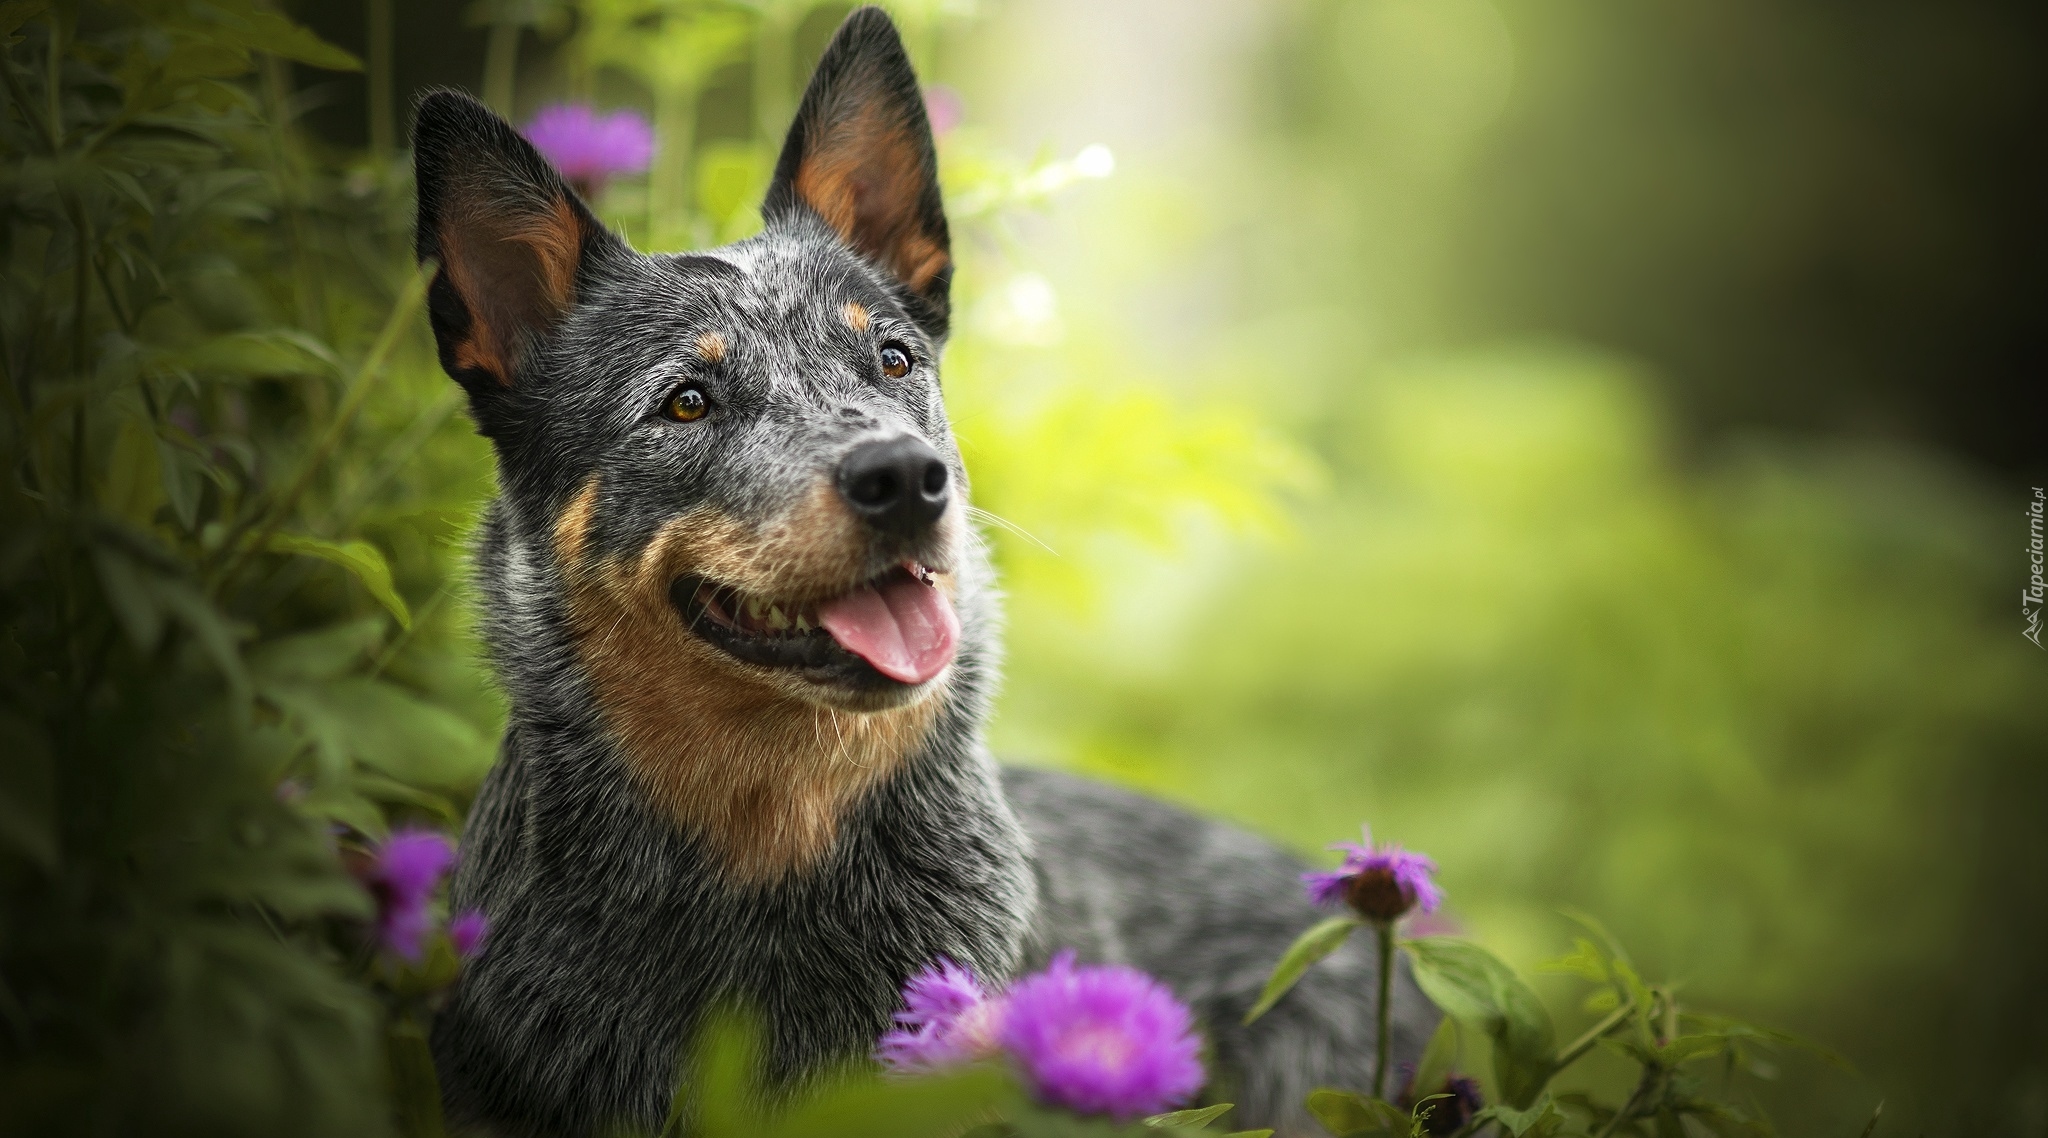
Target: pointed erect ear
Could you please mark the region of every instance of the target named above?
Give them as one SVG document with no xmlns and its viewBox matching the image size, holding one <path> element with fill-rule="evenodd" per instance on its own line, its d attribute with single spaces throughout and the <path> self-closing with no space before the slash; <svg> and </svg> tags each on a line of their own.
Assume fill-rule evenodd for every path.
<svg viewBox="0 0 2048 1138">
<path fill-rule="evenodd" d="M 549 333 L 576 302 L 582 280 L 593 262 L 627 250 L 598 222 L 552 166 L 505 121 L 477 100 L 455 91 L 430 92 L 418 105 L 413 139 L 418 201 L 416 248 L 420 260 L 437 259 L 441 264 L 429 291 L 429 311 L 444 368 L 477 398 L 515 383 L 525 352 Z"/>
<path fill-rule="evenodd" d="M 821 58 L 786 140 L 762 212 L 770 222 L 805 207 L 823 219 L 848 245 L 890 273 L 905 288 L 913 316 L 936 335 L 945 334 L 952 265 L 931 133 L 916 77 L 893 24 L 880 8 L 864 6 L 846 19 Z"/>
</svg>

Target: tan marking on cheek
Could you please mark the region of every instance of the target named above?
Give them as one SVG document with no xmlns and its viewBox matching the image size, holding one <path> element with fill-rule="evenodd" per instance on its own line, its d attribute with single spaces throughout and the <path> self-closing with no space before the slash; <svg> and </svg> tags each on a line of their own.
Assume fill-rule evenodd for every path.
<svg viewBox="0 0 2048 1138">
<path fill-rule="evenodd" d="M 870 325 L 870 315 L 867 309 L 857 301 L 847 301 L 842 308 L 842 316 L 846 324 L 855 332 L 864 332 Z"/>
<path fill-rule="evenodd" d="M 599 477 L 593 474 L 559 516 L 555 529 L 555 543 L 558 559 L 563 565 L 573 571 L 582 564 L 589 527 L 599 489 Z"/>
<path fill-rule="evenodd" d="M 934 692 L 907 706 L 872 712 L 842 711 L 801 698 L 798 682 L 735 661 L 685 629 L 668 589 L 683 574 L 704 574 L 756 594 L 789 597 L 831 595 L 853 583 L 862 566 L 851 517 L 822 483 L 782 519 L 758 530 L 711 511 L 695 511 L 666 524 L 637 558 L 607 560 L 574 577 L 569 608 L 575 641 L 609 725 L 639 786 L 659 808 L 722 855 L 729 875 L 742 882 L 773 882 L 829 855 L 847 812 L 921 747 L 939 710 Z M 557 528 L 557 547 L 583 549 L 574 503 Z M 594 479 L 577 499 L 595 498 Z"/>
<path fill-rule="evenodd" d="M 696 337 L 695 346 L 700 358 L 709 363 L 716 363 L 723 359 L 728 349 L 727 341 L 720 332 L 704 332 Z"/>
</svg>

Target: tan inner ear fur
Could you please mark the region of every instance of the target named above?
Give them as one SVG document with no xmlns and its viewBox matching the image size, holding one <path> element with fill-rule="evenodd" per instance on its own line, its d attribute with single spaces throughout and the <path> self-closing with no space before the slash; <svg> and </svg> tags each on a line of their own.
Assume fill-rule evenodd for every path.
<svg viewBox="0 0 2048 1138">
<path fill-rule="evenodd" d="M 443 268 L 471 316 L 468 338 L 454 349 L 456 366 L 482 368 L 508 386 L 523 332 L 549 326 L 575 303 L 575 277 L 583 238 L 582 225 L 566 198 L 556 197 L 546 209 L 504 216 L 464 216 L 460 223 L 444 224 L 440 236 Z"/>
<path fill-rule="evenodd" d="M 921 227 L 917 207 L 923 188 L 919 151 L 901 123 L 892 121 L 879 106 L 868 106 L 855 117 L 833 123 L 809 149 L 794 179 L 795 192 L 854 248 L 878 260 L 915 293 L 923 293 L 950 261 L 949 254 Z"/>
<path fill-rule="evenodd" d="M 671 582 L 683 574 L 704 574 L 758 595 L 796 596 L 822 582 L 851 582 L 860 571 L 850 515 L 824 485 L 778 523 L 758 530 L 711 511 L 692 512 L 668 522 L 636 557 L 587 559 L 587 534 L 599 487 L 594 476 L 557 520 L 555 550 L 570 579 L 569 615 L 577 651 L 635 780 L 657 806 L 724 856 L 728 876 L 739 883 L 766 883 L 813 865 L 832 850 L 845 813 L 918 750 L 928 736 L 940 702 L 932 693 L 910 705 L 876 712 L 839 711 L 801 698 L 795 680 L 738 662 L 686 630 L 668 595 Z M 939 584 L 951 594 L 955 582 L 943 575 Z"/>
</svg>

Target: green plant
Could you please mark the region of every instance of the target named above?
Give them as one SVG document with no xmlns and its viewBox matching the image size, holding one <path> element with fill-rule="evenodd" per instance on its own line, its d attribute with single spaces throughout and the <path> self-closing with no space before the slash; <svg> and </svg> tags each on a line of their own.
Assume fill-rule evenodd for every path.
<svg viewBox="0 0 2048 1138">
<path fill-rule="evenodd" d="M 136 5 L 10 3 L 0 7 L 6 172 L 0 183 L 0 363 L 6 381 L 0 490 L 0 678 L 0 930 L 0 1088 L 9 1126 L 32 1132 L 379 1133 L 388 1129 L 384 1006 L 356 977 L 370 959 L 360 934 L 371 900 L 342 869 L 332 829 L 381 836 L 391 817 L 416 815 L 451 827 L 490 754 L 491 699 L 459 663 L 463 629 L 445 600 L 456 526 L 478 494 L 475 442 L 463 437 L 416 324 L 421 288 L 405 257 L 404 188 L 380 169 L 338 170 L 293 130 L 284 62 L 353 69 L 355 60 L 262 5 L 239 0 L 164 0 Z"/>
</svg>

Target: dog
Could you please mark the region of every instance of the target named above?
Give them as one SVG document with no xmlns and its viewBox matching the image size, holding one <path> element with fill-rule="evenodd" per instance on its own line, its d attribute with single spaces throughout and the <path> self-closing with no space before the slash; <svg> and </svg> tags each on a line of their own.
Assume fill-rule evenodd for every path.
<svg viewBox="0 0 2048 1138">
<path fill-rule="evenodd" d="M 1213 1101 L 1236 1101 L 1235 1123 L 1310 1132 L 1302 1100 L 1315 1086 L 1369 1087 L 1374 1055 L 1374 947 L 1357 936 L 1251 1027 L 1240 1023 L 1282 950 L 1317 918 L 1299 888 L 1300 863 L 1262 840 L 1120 790 L 1051 772 L 998 768 L 981 738 L 999 668 L 998 597 L 987 553 L 967 519 L 967 473 L 948 427 L 938 374 L 953 268 L 932 140 L 915 75 L 887 15 L 867 7 L 848 17 L 819 62 L 776 165 L 759 235 L 706 253 L 641 255 L 604 228 L 546 160 L 483 104 L 453 91 L 432 91 L 416 107 L 417 254 L 436 265 L 427 304 L 440 359 L 496 453 L 500 492 L 482 517 L 475 558 L 488 649 L 511 706 L 501 751 L 467 819 L 452 904 L 485 912 L 492 932 L 437 1016 L 431 1039 L 450 1122 L 494 1134 L 566 1136 L 658 1126 L 669 1110 L 682 1059 L 707 1009 L 735 1000 L 761 1018 L 766 1078 L 784 1088 L 871 1054 L 910 976 L 943 955 L 997 984 L 1064 948 L 1150 971 L 1193 1007 L 1209 1042 Z M 1395 1059 L 1413 1062 L 1438 1016 L 1403 972 L 1395 992 Z"/>
</svg>

